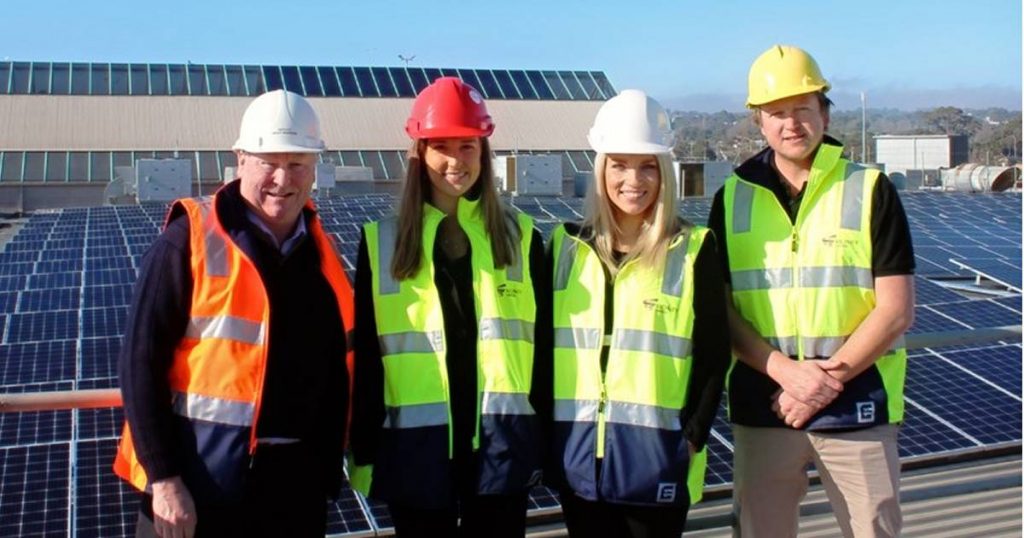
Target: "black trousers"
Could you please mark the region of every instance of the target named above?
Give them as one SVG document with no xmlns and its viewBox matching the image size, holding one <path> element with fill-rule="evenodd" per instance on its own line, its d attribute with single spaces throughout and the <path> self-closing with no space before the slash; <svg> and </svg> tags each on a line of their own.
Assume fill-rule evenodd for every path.
<svg viewBox="0 0 1024 538">
<path fill-rule="evenodd" d="M 527 492 L 514 495 L 465 495 L 453 506 L 447 509 L 435 510 L 427 510 L 406 505 L 388 503 L 397 538 L 477 537 L 500 538 L 522 538 L 525 534 L 525 529 L 527 502 Z"/>
<path fill-rule="evenodd" d="M 197 517 L 196 538 L 247 537 L 297 537 L 324 538 L 326 531 L 327 497 L 325 483 L 321 472 L 316 472 L 310 462 L 310 453 L 298 444 L 286 445 L 260 445 L 246 477 L 246 483 L 242 499 L 237 503 L 197 504 Z M 153 525 L 152 496 L 143 493 L 140 505 L 140 513 L 136 531 L 136 538 L 156 537 Z"/>
<path fill-rule="evenodd" d="M 682 533 L 685 526 L 689 505 L 679 506 L 656 507 L 615 504 L 602 501 L 591 501 L 580 498 L 570 491 L 564 490 L 559 493 L 567 530 L 571 538 L 678 538 Z"/>
</svg>

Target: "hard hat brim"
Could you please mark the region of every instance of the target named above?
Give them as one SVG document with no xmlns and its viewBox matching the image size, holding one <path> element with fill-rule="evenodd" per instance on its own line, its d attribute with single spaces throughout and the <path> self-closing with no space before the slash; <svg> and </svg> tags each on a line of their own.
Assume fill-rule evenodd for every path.
<svg viewBox="0 0 1024 538">
<path fill-rule="evenodd" d="M 805 91 L 801 91 L 797 92 L 780 94 L 779 96 L 770 99 L 764 98 L 752 99 L 748 98 L 746 102 L 746 107 L 751 109 L 773 102 L 778 101 L 792 97 L 807 94 L 822 92 L 827 92 L 831 89 L 829 84 L 808 86 Z"/>
<path fill-rule="evenodd" d="M 416 139 L 457 138 L 480 138 L 490 136 L 493 132 L 494 128 L 484 129 L 473 128 L 461 126 L 450 126 L 430 129 L 421 129 L 417 131 L 407 128 L 407 133 L 411 138 Z"/>
<path fill-rule="evenodd" d="M 243 141 L 238 141 L 230 148 L 235 151 L 241 150 L 250 153 L 322 153 L 326 148 L 311 148 L 306 146 L 302 146 L 290 144 L 270 144 L 263 147 L 248 147 Z"/>
<path fill-rule="evenodd" d="M 633 154 L 640 155 L 671 154 L 672 147 L 661 144 L 642 142 L 618 143 L 611 141 L 604 143 L 596 143 L 592 140 L 588 140 L 592 149 L 596 152 L 606 154 Z"/>
</svg>

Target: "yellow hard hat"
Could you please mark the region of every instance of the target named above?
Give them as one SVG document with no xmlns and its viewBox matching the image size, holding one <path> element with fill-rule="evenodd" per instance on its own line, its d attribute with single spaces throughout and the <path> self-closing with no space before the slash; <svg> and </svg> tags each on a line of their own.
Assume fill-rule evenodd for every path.
<svg viewBox="0 0 1024 538">
<path fill-rule="evenodd" d="M 831 87 L 823 77 L 816 61 L 805 51 L 795 46 L 776 45 L 763 53 L 753 62 L 748 75 L 748 94 L 746 107 L 754 107 L 791 96 L 820 91 L 827 92 Z"/>
</svg>

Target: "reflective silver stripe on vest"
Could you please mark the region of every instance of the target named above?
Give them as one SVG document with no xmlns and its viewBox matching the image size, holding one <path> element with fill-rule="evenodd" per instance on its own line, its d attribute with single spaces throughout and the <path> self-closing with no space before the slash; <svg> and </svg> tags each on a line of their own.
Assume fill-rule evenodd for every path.
<svg viewBox="0 0 1024 538">
<path fill-rule="evenodd" d="M 386 416 L 383 424 L 383 428 L 394 429 L 404 429 L 444 425 L 448 424 L 448 413 L 447 402 L 410 405 L 386 408 Z"/>
<path fill-rule="evenodd" d="M 800 270 L 800 286 L 807 288 L 854 287 L 869 289 L 874 289 L 873 275 L 870 268 L 866 268 L 843 266 L 830 266 L 826 267 L 805 267 Z"/>
<path fill-rule="evenodd" d="M 554 403 L 553 414 L 555 421 L 566 422 L 592 422 L 597 419 L 599 404 L 598 400 L 566 400 L 556 399 Z"/>
<path fill-rule="evenodd" d="M 597 349 L 601 347 L 602 340 L 600 330 L 596 328 L 555 328 L 554 333 L 554 344 L 556 348 L 581 349 Z"/>
<path fill-rule="evenodd" d="M 827 267 L 804 267 L 799 270 L 799 286 L 806 288 L 857 287 L 868 289 L 874 289 L 874 280 L 871 270 L 867 268 L 836 266 Z M 793 286 L 793 270 L 789 268 L 770 268 L 735 271 L 731 272 L 732 287 L 733 291 L 743 291 L 788 288 Z"/>
<path fill-rule="evenodd" d="M 528 400 L 528 395 L 520 393 L 508 393 L 484 392 L 482 398 L 481 413 L 487 415 L 535 415 L 534 411 Z"/>
<path fill-rule="evenodd" d="M 831 337 L 802 337 L 803 347 L 803 353 L 805 358 L 816 357 L 831 357 L 840 349 L 846 340 L 846 337 L 836 336 Z"/>
<path fill-rule="evenodd" d="M 792 287 L 793 281 L 793 273 L 791 268 L 770 268 L 768 269 L 756 269 L 736 271 L 730 271 L 732 291 L 744 291 L 777 288 Z"/>
<path fill-rule="evenodd" d="M 857 230 L 861 229 L 863 202 L 863 194 L 866 171 L 864 167 L 850 163 L 846 166 L 846 178 L 843 185 L 843 193 L 841 215 L 841 225 L 842 229 Z"/>
<path fill-rule="evenodd" d="M 434 353 L 444 351 L 444 339 L 442 331 L 431 331 L 425 332 L 410 331 L 406 332 L 379 335 L 378 339 L 382 356 L 406 353 Z"/>
<path fill-rule="evenodd" d="M 480 321 L 479 328 L 479 338 L 482 340 L 508 340 L 525 341 L 531 343 L 534 341 L 534 324 L 523 320 L 494 318 L 485 318 Z"/>
<path fill-rule="evenodd" d="M 563 239 L 560 249 L 558 260 L 558 265 L 555 272 L 553 286 L 554 291 L 561 291 L 566 289 L 568 284 L 572 268 L 578 247 L 575 240 L 571 238 L 566 234 Z"/>
<path fill-rule="evenodd" d="M 379 220 L 378 225 L 378 239 L 377 243 L 378 253 L 379 291 L 380 295 L 387 295 L 399 293 L 399 284 L 392 276 L 391 268 L 397 236 L 397 218 L 389 217 Z"/>
<path fill-rule="evenodd" d="M 210 215 L 212 200 L 206 199 L 198 202 L 201 216 L 204 238 L 206 275 L 212 277 L 227 277 L 229 273 L 227 254 L 227 246 L 222 236 L 215 231 L 214 218 Z"/>
<path fill-rule="evenodd" d="M 248 427 L 252 425 L 255 412 L 255 404 L 251 402 L 237 401 L 190 393 L 174 392 L 172 396 L 172 410 L 177 415 L 191 419 L 243 427 Z"/>
<path fill-rule="evenodd" d="M 741 181 L 737 181 L 734 192 L 733 207 L 733 233 L 742 233 L 749 232 L 751 228 L 754 188 L 750 185 Z"/>
<path fill-rule="evenodd" d="M 612 338 L 612 349 L 653 353 L 682 359 L 688 356 L 690 352 L 690 340 L 685 338 L 656 332 L 634 329 L 615 329 Z"/>
<path fill-rule="evenodd" d="M 687 231 L 681 244 L 677 247 L 668 251 L 664 271 L 662 293 L 666 295 L 677 297 L 681 297 L 685 272 L 685 259 L 692 232 Z"/>
<path fill-rule="evenodd" d="M 508 280 L 521 283 L 523 280 L 523 256 L 521 255 L 522 249 L 520 242 L 524 240 L 521 236 L 522 234 L 518 222 L 517 216 L 511 213 L 506 211 L 505 218 L 509 233 L 509 237 L 514 240 L 512 242 L 516 247 L 513 251 L 514 257 L 513 264 L 505 267 L 506 277 Z"/>
<path fill-rule="evenodd" d="M 218 316 L 214 317 L 194 317 L 190 318 L 185 337 L 196 339 L 218 338 L 256 345 L 262 344 L 264 340 L 265 325 L 263 323 L 230 316 Z"/>
<path fill-rule="evenodd" d="M 779 350 L 784 354 L 788 356 L 796 356 L 798 352 L 797 340 L 796 337 L 766 337 L 766 339 L 771 346 Z"/>
<path fill-rule="evenodd" d="M 682 429 L 680 418 L 680 410 L 627 402 L 609 401 L 606 410 L 607 422 L 659 429 L 671 431 L 678 431 Z"/>
<path fill-rule="evenodd" d="M 848 337 L 838 336 L 830 337 L 802 337 L 804 358 L 818 357 L 830 357 L 837 353 Z M 797 337 L 769 337 L 768 341 L 772 346 L 780 350 L 783 354 L 793 357 L 798 356 Z M 905 347 L 905 339 L 900 336 L 884 354 L 890 354 Z"/>
</svg>

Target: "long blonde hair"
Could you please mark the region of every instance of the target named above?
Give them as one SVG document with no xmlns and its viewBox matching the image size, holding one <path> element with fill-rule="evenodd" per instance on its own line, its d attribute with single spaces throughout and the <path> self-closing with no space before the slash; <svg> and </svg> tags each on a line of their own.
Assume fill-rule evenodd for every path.
<svg viewBox="0 0 1024 538">
<path fill-rule="evenodd" d="M 408 151 L 405 183 L 398 209 L 397 236 L 390 270 L 396 281 L 414 277 L 422 267 L 423 204 L 430 200 L 430 180 L 423 162 L 426 140 L 422 139 L 414 142 Z M 487 138 L 481 138 L 481 159 L 480 176 L 467 195 L 480 197 L 480 203 L 496 269 L 515 264 L 519 236 L 514 236 L 506 220 L 506 211 L 497 193 L 493 171 L 491 149 Z"/>
<path fill-rule="evenodd" d="M 655 154 L 659 169 L 660 183 L 659 194 L 652 211 L 645 217 L 638 240 L 633 249 L 617 263 L 614 254 L 614 237 L 620 231 L 611 202 L 606 191 L 605 174 L 607 155 L 598 152 L 594 164 L 593 183 L 587 198 L 587 209 L 584 221 L 585 228 L 589 229 L 592 236 L 585 238 L 593 243 L 598 256 L 614 277 L 627 262 L 635 260 L 649 267 L 659 267 L 664 261 L 666 251 L 673 238 L 681 230 L 681 220 L 677 214 L 677 187 L 670 157 L 666 154 Z"/>
</svg>

